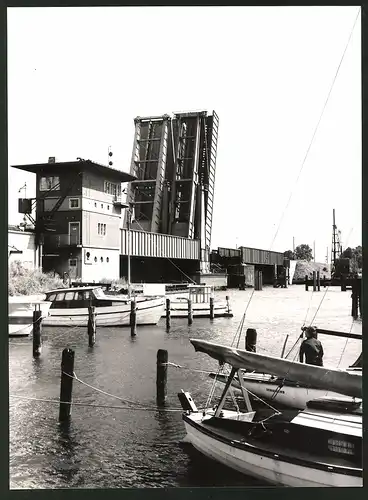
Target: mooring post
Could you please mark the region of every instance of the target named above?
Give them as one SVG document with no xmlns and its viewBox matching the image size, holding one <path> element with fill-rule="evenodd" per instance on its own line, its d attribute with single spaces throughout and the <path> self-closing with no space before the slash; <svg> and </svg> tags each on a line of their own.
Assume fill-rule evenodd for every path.
<svg viewBox="0 0 368 500">
<path fill-rule="evenodd" d="M 132 337 L 136 336 L 136 303 L 135 299 L 132 299 L 131 302 L 130 322 L 131 331 L 131 335 Z"/>
<path fill-rule="evenodd" d="M 346 280 L 345 276 L 341 275 L 341 291 L 346 291 Z"/>
<path fill-rule="evenodd" d="M 250 328 L 248 328 L 246 332 L 245 345 L 245 349 L 248 351 L 256 352 L 257 333 L 256 329 Z"/>
<path fill-rule="evenodd" d="M 171 326 L 171 313 L 170 304 L 170 300 L 168 297 L 166 300 L 166 329 L 169 330 Z"/>
<path fill-rule="evenodd" d="M 193 317 L 192 304 L 192 300 L 190 299 L 188 299 L 188 325 L 191 325 L 193 322 Z"/>
<path fill-rule="evenodd" d="M 210 297 L 210 319 L 213 320 L 214 318 L 214 298 L 212 297 Z"/>
<path fill-rule="evenodd" d="M 263 285 L 263 272 L 261 271 L 259 271 L 259 289 L 261 292 Z"/>
<path fill-rule="evenodd" d="M 230 296 L 226 296 L 226 297 L 227 313 L 230 314 Z"/>
<path fill-rule="evenodd" d="M 87 329 L 88 331 L 89 347 L 93 347 L 95 343 L 96 339 L 96 314 L 95 307 L 90 304 L 88 307 L 88 311 L 89 315 Z"/>
<path fill-rule="evenodd" d="M 33 314 L 33 357 L 35 358 L 40 356 L 42 348 L 42 339 L 41 335 L 42 331 L 42 324 L 41 326 L 42 318 L 42 312 L 40 308 L 40 305 L 36 305 Z"/>
<path fill-rule="evenodd" d="M 308 287 L 308 275 L 305 275 L 305 289 L 307 292 L 309 288 Z"/>
<path fill-rule="evenodd" d="M 325 288 L 326 286 L 326 277 L 327 276 L 323 275 L 322 282 L 323 287 Z"/>
<path fill-rule="evenodd" d="M 313 291 L 316 291 L 317 290 L 316 275 L 316 271 L 313 271 Z"/>
<path fill-rule="evenodd" d="M 59 413 L 59 422 L 65 422 L 70 418 L 71 412 L 72 391 L 73 387 L 74 367 L 74 351 L 69 348 L 65 348 L 62 353 L 61 372 L 60 402 Z"/>
<path fill-rule="evenodd" d="M 168 350 L 159 349 L 157 352 L 157 365 L 156 388 L 156 396 L 158 405 L 162 405 L 165 403 L 167 395 L 167 379 L 168 357 Z"/>
<path fill-rule="evenodd" d="M 320 291 L 321 284 L 320 275 L 320 271 L 317 271 L 317 277 L 316 275 L 317 283 L 317 291 Z"/>
<path fill-rule="evenodd" d="M 352 292 L 351 296 L 352 300 L 352 305 L 351 314 L 354 319 L 357 319 L 358 317 L 358 295 L 357 280 L 354 278 L 352 282 Z"/>
<path fill-rule="evenodd" d="M 277 264 L 274 264 L 273 269 L 273 287 L 276 288 L 277 286 Z"/>
</svg>

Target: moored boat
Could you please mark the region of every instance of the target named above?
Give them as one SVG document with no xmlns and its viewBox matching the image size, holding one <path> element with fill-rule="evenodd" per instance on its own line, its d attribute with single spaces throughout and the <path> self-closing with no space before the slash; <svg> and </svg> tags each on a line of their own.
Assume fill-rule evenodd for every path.
<svg viewBox="0 0 368 500">
<path fill-rule="evenodd" d="M 88 309 L 88 305 L 96 306 L 96 326 L 130 326 L 131 300 L 136 299 L 136 325 L 156 325 L 162 316 L 165 301 L 164 297 L 147 297 L 143 296 L 129 297 L 107 296 L 100 287 L 88 286 L 90 287 L 77 287 L 54 290 L 46 293 L 46 300 L 51 302 L 49 317 L 43 321 L 43 326 L 87 326 L 89 314 Z"/>
<path fill-rule="evenodd" d="M 36 307 L 40 307 L 42 314 L 42 318 L 45 319 L 49 313 L 49 309 L 52 303 L 36 298 L 24 296 L 21 297 L 9 297 L 8 304 L 8 314 L 9 336 L 14 337 L 18 336 L 25 337 L 31 334 L 33 327 L 33 313 Z"/>
<path fill-rule="evenodd" d="M 186 289 L 178 291 L 173 291 L 167 292 L 167 296 L 170 300 L 170 313 L 172 318 L 176 318 L 187 317 L 188 313 L 188 300 L 191 300 L 193 317 L 200 318 L 206 318 L 210 317 L 210 298 L 213 298 L 213 307 L 214 317 L 233 317 L 230 305 L 228 300 L 224 301 L 216 300 L 214 296 L 214 288 L 209 285 L 203 285 L 188 284 Z M 166 317 L 166 312 L 162 315 Z"/>
<path fill-rule="evenodd" d="M 252 369 L 263 364 L 265 369 L 277 377 L 287 368 L 290 372 L 293 365 L 299 364 L 281 359 L 273 363 L 258 354 L 198 340 L 191 340 L 196 350 L 203 352 L 220 361 L 221 365 L 228 363 L 232 367 L 219 402 L 215 407 L 197 409 L 189 393 L 182 393 L 178 395 L 184 409 L 183 420 L 187 434 L 186 439 L 199 451 L 211 458 L 244 474 L 259 478 L 271 484 L 286 486 L 362 486 L 362 401 L 358 398 L 361 393 L 361 376 L 348 372 L 341 373 L 336 370 L 324 370 L 320 367 L 313 367 L 318 373 L 320 378 L 319 389 L 330 390 L 331 380 L 338 392 L 349 396 L 333 399 L 321 398 L 310 401 L 304 410 L 289 410 L 280 411 L 270 407 L 266 410 L 253 411 L 248 393 L 241 382 L 241 387 L 247 411 L 223 409 L 235 375 L 242 381 L 244 369 Z M 298 375 L 298 380 L 304 384 L 312 371 L 294 369 L 293 373 Z"/>
</svg>

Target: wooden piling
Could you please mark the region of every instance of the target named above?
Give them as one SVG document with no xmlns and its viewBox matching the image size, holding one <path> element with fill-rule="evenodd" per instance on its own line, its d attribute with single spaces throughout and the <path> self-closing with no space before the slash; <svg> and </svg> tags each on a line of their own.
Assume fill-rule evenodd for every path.
<svg viewBox="0 0 368 500">
<path fill-rule="evenodd" d="M 192 304 L 192 300 L 190 299 L 188 299 L 188 325 L 191 325 L 193 322 L 193 317 Z"/>
<path fill-rule="evenodd" d="M 256 352 L 257 333 L 256 329 L 250 328 L 248 328 L 246 332 L 245 345 L 245 349 L 248 351 Z"/>
<path fill-rule="evenodd" d="M 96 310 L 95 306 L 89 305 L 88 307 L 88 311 L 89 315 L 87 328 L 88 334 L 88 343 L 89 347 L 93 347 L 95 343 L 96 339 Z"/>
<path fill-rule="evenodd" d="M 230 314 L 230 296 L 227 295 L 226 297 L 227 313 Z"/>
<path fill-rule="evenodd" d="M 214 318 L 214 298 L 212 297 L 210 297 L 210 319 L 213 320 Z"/>
<path fill-rule="evenodd" d="M 320 291 L 321 283 L 320 275 L 320 271 L 317 271 L 316 280 L 317 278 L 317 291 Z"/>
<path fill-rule="evenodd" d="M 168 354 L 168 350 L 159 349 L 157 352 L 157 365 L 156 388 L 156 397 L 158 405 L 162 405 L 165 403 L 167 395 L 167 382 Z"/>
<path fill-rule="evenodd" d="M 131 330 L 131 335 L 132 337 L 136 336 L 136 302 L 133 298 L 131 301 L 130 324 Z"/>
<path fill-rule="evenodd" d="M 71 413 L 72 390 L 73 388 L 74 366 L 74 350 L 67 348 L 65 348 L 62 353 L 61 372 L 60 400 L 59 415 L 59 422 L 64 422 L 69 420 Z"/>
<path fill-rule="evenodd" d="M 42 330 L 42 324 L 41 326 L 42 318 L 42 312 L 40 308 L 40 306 L 36 306 L 35 310 L 33 312 L 33 357 L 36 358 L 40 356 L 41 355 L 42 347 L 42 336 L 41 338 Z"/>
<path fill-rule="evenodd" d="M 166 300 L 166 329 L 169 330 L 170 330 L 171 324 L 171 315 L 170 300 L 168 297 Z"/>
<path fill-rule="evenodd" d="M 277 264 L 274 264 L 273 269 L 273 287 L 276 288 L 277 286 Z"/>
<path fill-rule="evenodd" d="M 309 288 L 308 287 L 308 275 L 305 275 L 305 289 L 307 292 Z"/>
<path fill-rule="evenodd" d="M 346 280 L 345 276 L 342 275 L 341 278 L 341 291 L 346 291 Z"/>
<path fill-rule="evenodd" d="M 315 292 L 317 290 L 316 275 L 316 271 L 313 271 L 313 291 Z"/>
<path fill-rule="evenodd" d="M 353 279 L 352 284 L 352 292 L 351 296 L 352 300 L 352 305 L 351 314 L 354 319 L 358 319 L 358 283 L 357 279 Z"/>
</svg>

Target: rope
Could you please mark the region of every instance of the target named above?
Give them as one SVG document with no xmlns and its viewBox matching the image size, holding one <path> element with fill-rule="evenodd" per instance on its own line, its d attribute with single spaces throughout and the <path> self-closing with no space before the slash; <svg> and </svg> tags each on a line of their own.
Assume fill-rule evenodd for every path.
<svg viewBox="0 0 368 500">
<path fill-rule="evenodd" d="M 271 250 L 280 228 L 283 219 L 286 211 L 289 205 L 295 188 L 298 182 L 311 148 L 313 143 L 328 102 L 336 80 L 342 63 L 351 38 L 358 18 L 359 17 L 360 9 L 359 9 L 349 36 L 348 40 L 346 44 L 340 61 L 325 102 L 321 113 L 310 142 L 308 147 L 304 158 L 294 186 L 291 192 L 287 203 L 281 216 L 280 221 L 273 239 L 270 246 L 270 250 Z"/>
<path fill-rule="evenodd" d="M 136 408 L 128 406 L 121 406 L 103 405 L 90 403 L 80 402 L 67 402 L 56 400 L 40 398 L 29 397 L 20 395 L 16 395 L 10 394 L 9 397 L 17 399 L 29 400 L 32 401 L 49 403 L 61 405 L 59 404 L 68 404 L 76 406 L 90 407 L 101 408 L 118 409 L 127 410 L 146 411 L 179 412 L 183 412 L 183 410 L 178 408 L 168 409 L 162 408 L 136 407 Z"/>
<path fill-rule="evenodd" d="M 339 362 L 337 366 L 337 368 L 339 368 L 343 357 L 343 355 L 346 349 L 349 338 L 347 336 L 346 341 L 344 347 L 341 354 Z M 354 320 L 353 318 L 349 332 L 350 334 L 351 332 L 353 327 L 354 321 Z"/>
<path fill-rule="evenodd" d="M 168 363 L 161 363 L 161 366 L 173 366 L 173 367 L 191 371 L 199 373 L 210 374 L 214 372 L 210 371 L 209 371 L 194 369 L 182 366 L 181 365 L 170 362 L 166 362 Z"/>
<path fill-rule="evenodd" d="M 328 286 L 325 291 L 319 305 L 313 318 L 312 321 L 311 321 L 309 326 L 311 326 L 315 319 L 319 310 L 326 295 L 329 288 L 329 286 Z"/>
</svg>

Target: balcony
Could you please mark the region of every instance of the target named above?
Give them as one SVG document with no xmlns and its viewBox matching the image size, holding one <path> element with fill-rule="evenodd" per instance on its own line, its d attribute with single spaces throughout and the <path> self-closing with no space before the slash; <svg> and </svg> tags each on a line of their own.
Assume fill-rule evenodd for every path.
<svg viewBox="0 0 368 500">
<path fill-rule="evenodd" d="M 79 235 L 59 234 L 44 234 L 44 247 L 52 249 L 59 248 L 72 247 L 76 247 L 81 245 L 81 239 Z"/>
</svg>

